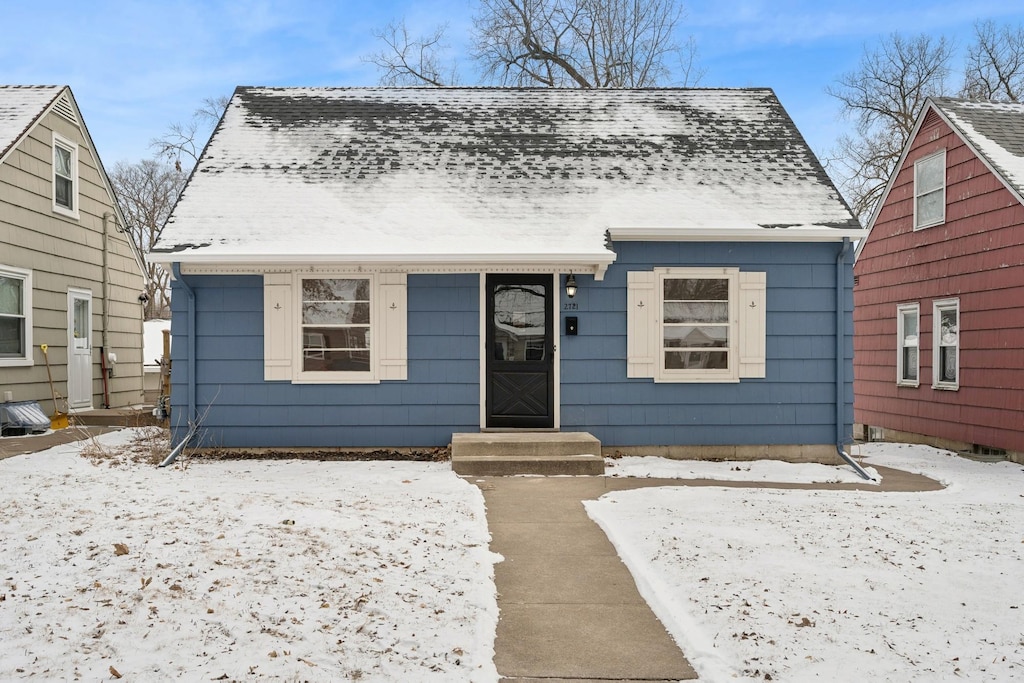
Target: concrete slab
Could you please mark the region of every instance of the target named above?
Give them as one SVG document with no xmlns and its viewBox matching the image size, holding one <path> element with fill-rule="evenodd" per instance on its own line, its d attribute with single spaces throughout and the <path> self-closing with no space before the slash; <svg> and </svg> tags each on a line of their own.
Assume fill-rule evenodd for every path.
<svg viewBox="0 0 1024 683">
<path fill-rule="evenodd" d="M 523 474 L 532 474 L 549 476 L 564 475 L 602 475 L 605 469 L 599 439 L 585 432 L 486 432 L 482 433 L 456 433 L 452 435 L 451 450 L 452 469 L 458 474 L 477 476 L 509 476 Z"/>
<path fill-rule="evenodd" d="M 503 602 L 496 640 L 503 646 L 496 648 L 495 664 L 500 674 L 507 677 L 657 679 L 681 680 L 696 678 L 695 673 L 673 641 L 665 636 L 664 628 L 645 604 L 627 605 L 508 604 Z"/>
<path fill-rule="evenodd" d="M 645 604 L 634 588 L 632 577 L 622 572 L 621 562 L 617 555 L 603 556 L 587 556 L 584 562 L 577 556 L 565 556 L 557 554 L 534 557 L 511 557 L 495 565 L 495 583 L 501 586 L 501 599 L 503 604 L 526 603 L 559 604 Z"/>
<path fill-rule="evenodd" d="M 617 556 L 614 548 L 597 525 L 588 521 L 581 521 L 577 523 L 515 523 L 491 522 L 491 515 L 488 511 L 488 525 L 492 538 L 490 546 L 493 551 L 505 556 L 536 557 L 551 554 L 553 548 L 560 556 L 579 556 L 608 555 Z"/>
</svg>

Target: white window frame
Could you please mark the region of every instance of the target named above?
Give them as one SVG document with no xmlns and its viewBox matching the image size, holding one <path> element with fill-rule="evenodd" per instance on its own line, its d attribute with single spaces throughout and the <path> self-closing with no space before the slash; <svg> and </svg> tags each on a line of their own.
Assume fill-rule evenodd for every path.
<svg viewBox="0 0 1024 683">
<path fill-rule="evenodd" d="M 18 316 L 4 316 L 8 317 L 17 317 L 23 320 L 24 328 L 24 345 L 23 354 L 16 356 L 0 356 L 0 367 L 11 367 L 30 366 L 34 365 L 32 354 L 33 344 L 32 272 L 33 271 L 0 264 L 0 276 L 22 281 L 22 314 Z"/>
<path fill-rule="evenodd" d="M 329 273 L 300 273 L 294 273 L 293 295 L 295 300 L 294 359 L 294 382 L 299 383 L 375 383 L 379 381 L 378 370 L 379 349 L 381 336 L 378 319 L 379 295 L 376 275 L 372 273 L 345 272 Z M 369 371 L 304 371 L 304 349 L 302 313 L 303 295 L 302 281 L 308 279 L 338 279 L 367 280 L 369 292 L 369 329 L 368 333 L 370 349 Z"/>
<path fill-rule="evenodd" d="M 946 150 L 945 149 L 917 160 L 914 164 L 914 230 L 940 225 L 945 222 L 946 202 Z M 919 215 L 919 205 L 922 198 L 936 193 L 941 193 L 941 215 L 936 219 L 925 222 Z M 920 186 L 920 176 L 925 165 L 935 163 L 940 164 L 942 171 L 941 175 L 942 181 L 938 187 L 924 188 Z"/>
<path fill-rule="evenodd" d="M 920 385 L 920 370 L 921 350 L 920 339 L 921 335 L 920 316 L 920 305 L 915 303 L 897 305 L 897 330 L 896 379 L 896 385 L 916 387 Z M 907 348 L 917 348 L 915 373 L 913 378 L 907 378 L 903 350 Z M 912 314 L 917 322 L 917 334 L 913 339 L 909 339 L 905 332 L 905 322 L 907 314 Z"/>
<path fill-rule="evenodd" d="M 739 268 L 655 268 L 657 307 L 655 312 L 656 344 L 655 380 L 662 382 L 739 382 L 739 322 L 738 318 L 739 276 Z M 728 331 L 728 345 L 721 349 L 727 353 L 728 363 L 725 369 L 670 369 L 666 367 L 665 360 L 664 334 L 666 324 L 663 319 L 664 311 L 664 289 L 665 281 L 679 279 L 728 279 L 728 322 L 724 325 Z"/>
<path fill-rule="evenodd" d="M 51 183 L 52 189 L 52 207 L 54 212 L 75 219 L 79 219 L 79 200 L 80 190 L 79 175 L 79 149 L 77 144 L 53 131 L 51 155 L 52 173 Z M 58 147 L 70 153 L 70 170 L 71 174 L 68 179 L 71 184 L 71 207 L 66 207 L 57 202 L 57 180 L 58 176 L 55 158 Z"/>
<path fill-rule="evenodd" d="M 959 360 L 960 356 L 960 330 L 961 326 L 960 313 L 960 306 L 958 298 L 933 301 L 933 318 L 932 387 L 938 390 L 958 390 L 959 386 L 960 372 Z M 951 381 L 940 380 L 941 356 L 941 349 L 945 348 L 953 347 L 955 362 L 955 379 Z M 942 339 L 941 320 L 941 314 L 948 311 L 954 311 L 956 315 L 956 341 L 952 344 L 947 343 Z"/>
</svg>

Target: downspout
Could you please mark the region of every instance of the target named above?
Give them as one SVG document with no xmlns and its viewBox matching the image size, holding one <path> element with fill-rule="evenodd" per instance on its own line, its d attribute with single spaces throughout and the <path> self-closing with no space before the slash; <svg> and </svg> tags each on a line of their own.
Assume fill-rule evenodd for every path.
<svg viewBox="0 0 1024 683">
<path fill-rule="evenodd" d="M 108 254 L 108 219 L 113 217 L 113 213 L 105 212 L 102 217 L 102 271 L 101 296 L 103 305 L 102 316 L 101 347 L 101 368 L 103 384 L 103 408 L 110 409 L 109 393 L 108 372 L 106 363 L 108 350 L 109 303 L 108 290 L 109 275 Z"/>
<path fill-rule="evenodd" d="M 838 455 L 850 465 L 859 476 L 866 480 L 872 480 L 871 476 L 844 450 L 845 402 L 845 335 L 846 331 L 845 320 L 845 293 L 844 289 L 845 261 L 852 245 L 848 237 L 844 237 L 842 247 L 837 255 L 836 266 L 836 327 L 835 331 L 836 345 L 836 402 L 835 406 L 836 426 L 836 446 Z"/>
<path fill-rule="evenodd" d="M 187 305 L 188 335 L 186 347 L 186 364 L 188 376 L 187 391 L 188 410 L 187 415 L 188 430 L 185 436 L 160 464 L 159 467 L 164 467 L 174 462 L 177 457 L 194 437 L 198 429 L 198 421 L 196 417 L 196 385 L 195 380 L 196 336 L 195 321 L 196 323 L 195 293 L 181 273 L 179 263 L 175 261 L 172 265 L 172 272 L 174 279 L 181 283 L 187 298 Z"/>
</svg>

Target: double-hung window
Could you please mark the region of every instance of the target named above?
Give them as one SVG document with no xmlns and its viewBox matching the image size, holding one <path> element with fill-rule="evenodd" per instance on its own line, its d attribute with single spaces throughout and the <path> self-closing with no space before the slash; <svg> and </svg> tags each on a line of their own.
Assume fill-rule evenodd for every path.
<svg viewBox="0 0 1024 683">
<path fill-rule="evenodd" d="M 765 272 L 741 272 L 736 268 L 656 268 L 651 271 L 636 271 L 628 273 L 627 320 L 627 377 L 651 377 L 657 382 L 734 382 L 743 377 L 765 377 Z"/>
<path fill-rule="evenodd" d="M 956 390 L 959 386 L 959 299 L 950 299 L 933 302 L 933 388 Z"/>
<path fill-rule="evenodd" d="M 31 271 L 0 265 L 0 367 L 32 365 L 31 351 L 32 347 L 32 288 Z"/>
<path fill-rule="evenodd" d="M 944 150 L 917 161 L 914 165 L 914 195 L 915 199 L 914 214 L 914 229 L 927 227 L 943 223 L 945 219 L 946 154 Z"/>
<path fill-rule="evenodd" d="M 76 144 L 53 132 L 53 211 L 78 219 L 78 148 Z"/>
<path fill-rule="evenodd" d="M 373 354 L 371 330 L 372 319 L 371 282 L 369 277 L 352 278 L 330 277 L 301 278 L 301 325 L 302 373 L 346 373 L 353 377 L 360 374 L 369 376 Z"/>
<path fill-rule="evenodd" d="M 898 344 L 897 367 L 897 385 L 919 386 L 919 322 L 920 314 L 919 303 L 904 304 L 897 307 L 897 330 Z"/>
<path fill-rule="evenodd" d="M 407 313 L 406 274 L 390 272 L 331 273 L 282 272 L 264 274 L 264 379 L 271 381 L 290 381 L 298 383 L 374 383 L 384 380 L 405 380 L 407 375 Z"/>
</svg>

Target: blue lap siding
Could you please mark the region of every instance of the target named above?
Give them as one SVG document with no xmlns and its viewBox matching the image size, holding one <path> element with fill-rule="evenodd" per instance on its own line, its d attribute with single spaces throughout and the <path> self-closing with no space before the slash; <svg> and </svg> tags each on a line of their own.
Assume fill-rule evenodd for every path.
<svg viewBox="0 0 1024 683">
<path fill-rule="evenodd" d="M 263 381 L 263 278 L 259 276 L 185 276 L 196 294 L 197 362 L 197 410 L 202 416 L 201 445 L 215 447 L 367 447 L 442 446 L 448 444 L 454 431 L 477 431 L 479 423 L 479 291 L 477 275 L 410 275 L 408 279 L 409 379 L 362 385 L 319 385 Z M 188 327 L 187 296 L 177 283 L 173 293 L 172 327 L 176 338 L 172 351 L 172 423 L 177 441 L 184 436 L 188 384 L 185 337 Z"/>
<path fill-rule="evenodd" d="M 830 444 L 836 442 L 835 401 L 836 244 L 648 243 L 616 243 L 617 259 L 601 282 L 578 274 L 579 294 L 570 302 L 562 292 L 559 315 L 558 328 L 563 331 L 566 314 L 579 317 L 579 335 L 559 338 L 561 384 L 561 428 L 566 431 L 589 431 L 608 446 L 656 445 Z M 231 447 L 423 447 L 448 445 L 453 432 L 476 432 L 480 429 L 479 276 L 475 274 L 441 275 L 410 274 L 408 278 L 408 380 L 362 385 L 314 385 L 263 381 L 263 278 L 259 276 L 185 276 L 196 293 L 197 410 L 202 416 L 201 445 Z M 720 266 L 767 272 L 767 377 L 728 384 L 659 383 L 626 377 L 626 273 L 661 266 Z M 187 297 L 176 282 L 173 297 L 172 423 L 176 440 L 182 439 L 188 407 Z M 848 263 L 844 269 L 845 330 L 844 436 L 852 433 L 852 270 Z"/>
<path fill-rule="evenodd" d="M 838 244 L 706 243 L 658 243 L 616 242 L 617 260 L 600 283 L 589 277 L 577 277 L 579 292 L 574 300 L 562 299 L 562 305 L 575 304 L 579 309 L 561 313 L 579 318 L 579 336 L 561 338 L 561 429 L 587 431 L 598 437 L 605 446 L 668 445 L 832 444 L 836 442 L 836 304 L 836 259 L 841 248 Z M 767 309 L 766 378 L 723 384 L 655 383 L 651 380 L 626 378 L 626 273 L 633 270 L 649 270 L 655 267 L 731 267 L 767 273 Z M 844 267 L 845 321 L 844 435 L 852 434 L 852 271 L 849 263 Z"/>
</svg>

